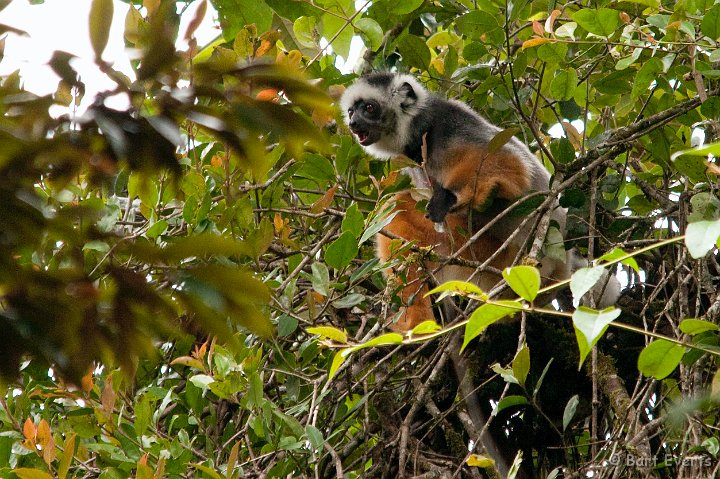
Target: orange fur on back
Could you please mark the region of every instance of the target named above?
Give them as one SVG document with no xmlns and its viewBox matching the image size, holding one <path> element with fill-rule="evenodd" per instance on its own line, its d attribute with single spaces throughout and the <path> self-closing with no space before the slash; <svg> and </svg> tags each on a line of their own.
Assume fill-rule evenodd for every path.
<svg viewBox="0 0 720 479">
<path fill-rule="evenodd" d="M 502 151 L 489 154 L 485 148 L 472 146 L 450 148 L 443 156 L 441 164 L 448 165 L 436 177 L 441 186 L 453 192 L 459 198 L 456 208 L 469 205 L 473 208 L 483 207 L 493 193 L 498 197 L 509 200 L 514 200 L 527 193 L 530 187 L 530 181 L 527 168 L 521 159 L 510 153 Z"/>
</svg>

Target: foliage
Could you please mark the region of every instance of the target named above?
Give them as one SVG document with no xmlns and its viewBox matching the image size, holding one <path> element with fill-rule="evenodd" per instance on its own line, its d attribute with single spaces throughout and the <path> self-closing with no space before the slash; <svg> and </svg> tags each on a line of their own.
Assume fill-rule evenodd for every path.
<svg viewBox="0 0 720 479">
<path fill-rule="evenodd" d="M 0 478 L 127 477 L 493 477 L 498 471 L 521 477 L 647 477 L 713 477 L 719 469 L 718 423 L 720 290 L 718 180 L 720 5 L 707 1 L 554 2 L 379 0 L 214 0 L 223 33 L 212 45 L 198 46 L 192 36 L 198 19 L 180 33 L 179 17 L 191 3 L 203 13 L 206 0 L 128 2 L 127 11 L 113 12 L 110 0 L 93 0 L 89 34 L 97 65 L 117 86 L 97 97 L 81 118 L 51 114 L 51 107 L 78 107 L 85 89 L 68 54 L 58 52 L 49 63 L 61 79 L 56 94 L 44 98 L 25 91 L 18 73 L 1 78 L 0 232 L 0 372 L 7 382 L 0 406 Z M 517 301 L 498 301 L 471 285 L 456 283 L 438 288 L 446 324 L 423 323 L 409 336 L 383 332 L 396 312 L 399 300 L 381 272 L 390 265 L 375 260 L 372 239 L 391 219 L 392 193 L 408 186 L 399 162 L 379 162 L 365 156 L 340 123 L 329 102 L 355 77 L 336 67 L 338 56 L 346 59 L 357 36 L 366 47 L 356 70 L 393 68 L 414 73 L 431 89 L 471 105 L 507 131 L 517 132 L 554 173 L 550 194 L 514 204 L 514 213 L 529 216 L 540 232 L 520 266 L 503 273 Z M 624 294 L 616 308 L 600 311 L 580 307 L 573 313 L 541 306 L 535 299 L 566 284 L 541 288 L 534 264 L 560 247 L 541 242 L 558 234 L 541 216 L 556 196 L 570 214 L 565 246 L 601 263 L 579 271 L 565 290 L 578 299 L 608 268 L 625 280 Z M 139 53 L 130 79 L 103 58 L 111 15 L 125 15 L 125 42 Z M 397 268 L 422 259 L 459 262 L 396 240 Z M 110 96 L 128 100 L 125 110 L 105 106 Z M 187 51 L 176 50 L 178 35 L 188 41 Z M 705 136 L 704 148 L 694 148 L 699 131 Z M 494 324 L 512 314 L 516 321 Z"/>
</svg>

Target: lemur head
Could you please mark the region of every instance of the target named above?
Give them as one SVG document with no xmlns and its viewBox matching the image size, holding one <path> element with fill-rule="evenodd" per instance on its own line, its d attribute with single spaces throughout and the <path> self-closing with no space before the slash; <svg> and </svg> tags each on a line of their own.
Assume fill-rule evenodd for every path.
<svg viewBox="0 0 720 479">
<path fill-rule="evenodd" d="M 412 76 L 385 72 L 368 74 L 360 78 L 345 91 L 340 101 L 346 123 L 361 145 L 372 155 L 381 158 L 394 156 L 403 152 L 410 137 L 411 120 L 421 111 L 429 95 L 428 91 Z"/>
</svg>

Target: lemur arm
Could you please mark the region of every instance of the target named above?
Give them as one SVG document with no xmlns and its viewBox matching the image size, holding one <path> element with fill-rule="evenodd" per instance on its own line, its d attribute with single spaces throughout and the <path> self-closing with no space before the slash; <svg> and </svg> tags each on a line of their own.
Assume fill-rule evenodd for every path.
<svg viewBox="0 0 720 479">
<path fill-rule="evenodd" d="M 523 160 L 512 153 L 502 151 L 490 154 L 483 148 L 469 146 L 450 149 L 445 155 L 442 161 L 447 167 L 433 188 L 433 195 L 427 206 L 428 216 L 433 222 L 442 222 L 449 212 L 468 206 L 474 209 L 484 209 L 494 197 L 509 200 L 514 200 L 528 192 L 531 183 L 528 171 Z"/>
</svg>

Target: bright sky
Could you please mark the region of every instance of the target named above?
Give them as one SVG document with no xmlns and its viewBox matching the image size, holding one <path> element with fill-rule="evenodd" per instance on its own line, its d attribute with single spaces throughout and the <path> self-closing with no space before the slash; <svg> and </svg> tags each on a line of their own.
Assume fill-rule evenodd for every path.
<svg viewBox="0 0 720 479">
<path fill-rule="evenodd" d="M 96 92 L 114 88 L 114 83 L 105 77 L 93 63 L 94 55 L 90 44 L 88 21 L 91 0 L 47 0 L 41 5 L 30 5 L 28 0 L 13 0 L 10 5 L 0 12 L 0 23 L 26 31 L 29 36 L 7 35 L 4 59 L 0 63 L 0 75 L 6 75 L 20 68 L 25 88 L 38 94 L 48 94 L 56 90 L 59 79 L 46 64 L 54 50 L 61 50 L 71 53 L 79 57 L 73 64 L 87 86 L 83 106 L 92 103 Z M 129 8 L 128 4 L 114 0 L 114 17 L 108 44 L 102 57 L 113 64 L 115 68 L 132 77 L 130 66 L 123 39 L 124 20 Z M 215 38 L 220 32 L 213 26 L 217 15 L 208 1 L 208 10 L 203 23 L 196 33 L 198 44 L 202 46 Z M 183 36 L 187 25 L 194 16 L 197 2 L 182 17 L 179 37 Z M 177 47 L 183 49 L 187 46 L 179 41 Z"/>
</svg>

